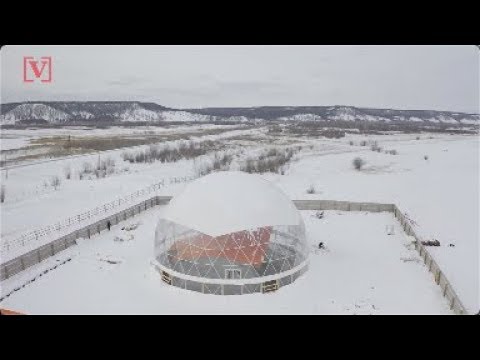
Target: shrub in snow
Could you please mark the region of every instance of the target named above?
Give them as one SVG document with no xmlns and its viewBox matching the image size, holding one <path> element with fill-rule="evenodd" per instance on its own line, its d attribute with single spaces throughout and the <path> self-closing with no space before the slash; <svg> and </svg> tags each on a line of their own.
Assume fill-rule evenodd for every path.
<svg viewBox="0 0 480 360">
<path fill-rule="evenodd" d="M 50 179 L 50 184 L 56 191 L 57 189 L 61 184 L 61 181 L 59 177 L 57 176 L 55 176 Z"/>
<path fill-rule="evenodd" d="M 96 169 L 94 172 L 95 175 L 97 179 L 101 178 L 105 178 L 106 174 L 106 171 L 102 169 Z"/>
<path fill-rule="evenodd" d="M 360 171 L 365 164 L 365 162 L 362 158 L 358 157 L 353 160 L 353 165 L 356 170 Z"/>
<path fill-rule="evenodd" d="M 255 167 L 253 159 L 247 159 L 246 164 L 244 168 L 242 168 L 242 171 L 244 171 L 248 173 L 252 173 L 255 172 Z"/>
<path fill-rule="evenodd" d="M 216 153 L 214 159 L 213 166 L 213 170 L 226 170 L 227 166 L 230 164 L 233 159 L 233 155 L 228 154 L 218 155 L 220 154 Z"/>
<path fill-rule="evenodd" d="M 112 158 L 108 157 L 106 159 L 100 160 L 97 163 L 96 170 L 95 174 L 100 173 L 105 174 L 109 173 L 110 174 L 114 172 L 115 165 L 115 161 Z"/>
<path fill-rule="evenodd" d="M 108 167 L 106 170 L 106 175 L 110 175 L 114 173 L 115 171 L 115 167 Z"/>
<path fill-rule="evenodd" d="M 366 146 L 367 145 L 367 141 L 366 140 L 362 140 L 360 143 L 361 146 Z"/>
<path fill-rule="evenodd" d="M 0 202 L 3 203 L 4 203 L 5 199 L 6 192 L 6 188 L 5 185 L 1 185 L 0 192 Z"/>
<path fill-rule="evenodd" d="M 307 193 L 310 194 L 315 194 L 316 192 L 316 190 L 314 186 L 313 185 L 309 185 L 311 186 L 307 189 Z"/>
<path fill-rule="evenodd" d="M 418 136 L 417 135 L 416 140 L 420 140 L 420 137 Z"/>
<path fill-rule="evenodd" d="M 124 152 L 123 154 L 122 152 L 122 157 L 124 161 L 129 161 L 127 162 L 133 163 L 135 162 L 133 153 L 128 152 Z"/>
<path fill-rule="evenodd" d="M 370 148 L 371 148 L 372 151 L 380 152 L 382 151 L 382 147 L 379 146 L 377 141 L 374 141 Z"/>
<path fill-rule="evenodd" d="M 296 151 L 302 150 L 300 146 L 295 148 L 280 149 L 274 148 L 270 149 L 261 153 L 256 159 L 252 158 L 248 158 L 245 162 L 240 168 L 240 170 L 245 172 L 252 173 L 263 173 L 267 172 L 278 173 L 285 173 L 284 165 L 288 163 L 293 157 Z"/>
<path fill-rule="evenodd" d="M 395 150 L 390 150 L 388 153 L 392 155 L 396 155 L 399 153 Z"/>
<path fill-rule="evenodd" d="M 424 158 L 426 160 L 430 159 L 429 158 L 428 155 L 425 155 Z"/>
<path fill-rule="evenodd" d="M 137 153 L 123 153 L 122 157 L 124 161 L 128 161 L 132 163 L 150 163 L 156 161 L 161 161 L 162 163 L 169 162 L 175 162 L 182 159 L 191 159 L 206 154 L 217 147 L 215 142 L 208 140 L 201 142 L 197 142 L 191 141 L 187 142 L 183 142 L 176 146 L 168 146 L 150 145 L 148 149 L 136 152 Z"/>
<path fill-rule="evenodd" d="M 86 162 L 84 162 L 81 170 L 84 173 L 91 173 L 93 169 L 92 165 L 90 163 Z"/>
<path fill-rule="evenodd" d="M 349 145 L 353 146 L 354 144 L 354 142 L 353 141 L 349 141 Z"/>
<path fill-rule="evenodd" d="M 376 144 L 372 145 L 371 146 L 371 150 L 374 151 L 379 152 L 381 151 L 381 147 L 380 147 Z"/>
<path fill-rule="evenodd" d="M 87 162 L 84 162 L 82 167 L 79 171 L 79 179 L 81 180 L 90 178 L 90 180 L 93 176 L 97 178 L 103 178 L 107 175 L 113 174 L 115 171 L 115 160 L 109 157 L 103 159 L 99 158 L 98 160 L 92 164 Z"/>
<path fill-rule="evenodd" d="M 199 165 L 195 165 L 195 170 L 197 177 L 203 176 L 215 171 L 222 171 L 229 170 L 232 161 L 234 157 L 232 154 L 222 153 L 222 154 L 216 152 L 211 162 L 205 162 Z"/>
</svg>

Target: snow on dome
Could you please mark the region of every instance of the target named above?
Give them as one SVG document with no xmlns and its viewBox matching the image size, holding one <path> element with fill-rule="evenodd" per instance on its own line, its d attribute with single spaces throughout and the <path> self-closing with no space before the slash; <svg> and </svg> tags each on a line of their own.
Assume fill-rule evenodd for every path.
<svg viewBox="0 0 480 360">
<path fill-rule="evenodd" d="M 307 270 L 309 251 L 305 236 L 305 227 L 299 212 L 290 200 L 276 187 L 259 176 L 238 172 L 218 172 L 203 177 L 187 185 L 183 192 L 172 199 L 156 228 L 153 264 L 160 273 L 163 281 L 171 285 L 189 290 L 211 294 L 224 295 L 237 295 L 271 291 L 292 283 Z"/>
<path fill-rule="evenodd" d="M 190 228 L 210 236 L 217 236 L 238 231 L 257 228 L 264 226 L 287 225 L 300 225 L 303 221 L 299 212 L 290 199 L 279 189 L 273 184 L 257 175 L 253 175 L 241 172 L 216 172 L 198 179 L 187 185 L 183 192 L 172 199 L 165 214 L 165 219 Z"/>
</svg>

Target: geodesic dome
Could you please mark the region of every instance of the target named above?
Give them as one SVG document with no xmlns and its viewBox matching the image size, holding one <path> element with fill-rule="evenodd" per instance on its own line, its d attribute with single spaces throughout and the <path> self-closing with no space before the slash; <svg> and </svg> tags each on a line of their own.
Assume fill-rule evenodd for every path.
<svg viewBox="0 0 480 360">
<path fill-rule="evenodd" d="M 270 291 L 291 283 L 308 268 L 308 251 L 305 238 L 305 228 L 301 215 L 289 198 L 274 185 L 258 176 L 239 172 L 217 172 L 198 179 L 187 185 L 183 192 L 171 200 L 162 219 L 158 223 L 155 236 L 155 265 L 162 275 L 163 280 L 172 285 L 191 290 L 214 294 L 240 294 Z"/>
</svg>

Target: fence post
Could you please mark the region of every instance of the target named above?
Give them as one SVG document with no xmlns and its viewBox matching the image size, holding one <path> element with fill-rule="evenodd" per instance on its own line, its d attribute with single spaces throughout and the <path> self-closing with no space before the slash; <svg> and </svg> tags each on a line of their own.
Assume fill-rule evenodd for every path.
<svg viewBox="0 0 480 360">
<path fill-rule="evenodd" d="M 452 296 L 452 299 L 450 305 L 450 309 L 453 309 L 454 308 L 455 300 L 455 296 Z"/>
</svg>

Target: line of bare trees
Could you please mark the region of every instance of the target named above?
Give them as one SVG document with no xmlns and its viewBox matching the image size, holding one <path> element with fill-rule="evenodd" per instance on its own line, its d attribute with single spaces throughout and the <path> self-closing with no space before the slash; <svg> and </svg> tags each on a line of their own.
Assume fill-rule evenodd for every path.
<svg viewBox="0 0 480 360">
<path fill-rule="evenodd" d="M 284 176 L 286 169 L 285 165 L 293 158 L 294 154 L 301 150 L 303 148 L 300 146 L 293 148 L 287 148 L 283 149 L 273 148 L 263 152 L 256 158 L 250 157 L 240 166 L 240 170 L 249 173 L 265 173 L 267 172 L 278 173 Z"/>
<path fill-rule="evenodd" d="M 176 146 L 172 146 L 150 145 L 147 149 L 134 152 L 124 152 L 122 155 L 123 160 L 132 163 L 151 163 L 157 161 L 161 161 L 162 163 L 171 162 L 175 162 L 184 159 L 191 159 L 205 154 L 217 148 L 218 144 L 211 140 L 207 140 L 202 142 L 183 142 Z"/>
</svg>

